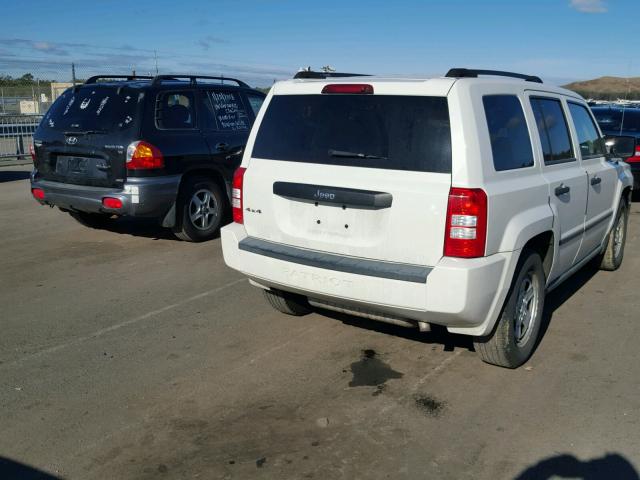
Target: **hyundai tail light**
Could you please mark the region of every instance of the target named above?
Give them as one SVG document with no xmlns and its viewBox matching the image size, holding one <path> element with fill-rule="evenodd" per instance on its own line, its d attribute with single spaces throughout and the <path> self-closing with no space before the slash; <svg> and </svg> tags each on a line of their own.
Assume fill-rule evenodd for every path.
<svg viewBox="0 0 640 480">
<path fill-rule="evenodd" d="M 635 152 L 633 156 L 626 159 L 625 161 L 628 162 L 633 163 L 640 162 L 640 144 L 637 144 L 635 148 Z"/>
<path fill-rule="evenodd" d="M 137 141 L 130 144 L 127 149 L 126 156 L 126 168 L 130 170 L 153 169 L 164 168 L 164 160 L 163 155 L 159 149 L 147 142 L 143 141 Z"/>
<path fill-rule="evenodd" d="M 114 209 L 121 209 L 123 205 L 122 201 L 118 198 L 110 197 L 104 197 L 102 200 L 102 204 L 105 208 Z"/>
<path fill-rule="evenodd" d="M 31 191 L 34 198 L 38 200 L 44 200 L 45 194 L 44 190 L 40 188 L 32 188 Z"/>
</svg>

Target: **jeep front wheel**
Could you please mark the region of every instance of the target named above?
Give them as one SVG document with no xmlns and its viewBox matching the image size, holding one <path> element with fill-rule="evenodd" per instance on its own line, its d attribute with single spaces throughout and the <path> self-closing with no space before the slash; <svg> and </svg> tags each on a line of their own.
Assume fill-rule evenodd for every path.
<svg viewBox="0 0 640 480">
<path fill-rule="evenodd" d="M 605 249 L 600 259 L 600 269 L 609 271 L 613 271 L 618 269 L 622 263 L 626 239 L 629 209 L 623 197 L 620 203 L 613 228 L 608 237 Z"/>
</svg>

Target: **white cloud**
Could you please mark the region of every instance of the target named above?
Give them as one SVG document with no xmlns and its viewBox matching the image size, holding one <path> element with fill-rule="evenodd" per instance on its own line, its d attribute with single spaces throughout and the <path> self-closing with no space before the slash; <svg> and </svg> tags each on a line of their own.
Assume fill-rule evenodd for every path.
<svg viewBox="0 0 640 480">
<path fill-rule="evenodd" d="M 574 8 L 580 12 L 587 13 L 606 13 L 608 9 L 604 1 L 605 0 L 570 0 L 570 7 Z"/>
</svg>

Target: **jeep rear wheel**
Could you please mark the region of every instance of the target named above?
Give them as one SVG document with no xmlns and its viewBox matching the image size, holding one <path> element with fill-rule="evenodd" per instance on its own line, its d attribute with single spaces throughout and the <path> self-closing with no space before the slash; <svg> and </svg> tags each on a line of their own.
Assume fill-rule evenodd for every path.
<svg viewBox="0 0 640 480">
<path fill-rule="evenodd" d="M 265 297 L 271 306 L 282 313 L 295 316 L 302 316 L 311 312 L 311 309 L 305 297 L 273 289 L 271 290 L 264 290 Z"/>
<path fill-rule="evenodd" d="M 477 337 L 474 342 L 475 348 L 482 360 L 488 363 L 508 368 L 516 368 L 524 363 L 530 356 L 537 342 L 540 329 L 544 305 L 545 291 L 545 276 L 540 255 L 536 252 L 529 250 L 524 250 L 518 264 L 514 278 L 501 315 L 493 332 L 489 337 Z"/>
<path fill-rule="evenodd" d="M 214 238 L 218 233 L 226 207 L 225 199 L 218 185 L 208 177 L 193 177 L 187 179 L 181 189 L 177 203 L 177 221 L 173 231 L 176 236 L 184 241 L 199 242 Z"/>
</svg>

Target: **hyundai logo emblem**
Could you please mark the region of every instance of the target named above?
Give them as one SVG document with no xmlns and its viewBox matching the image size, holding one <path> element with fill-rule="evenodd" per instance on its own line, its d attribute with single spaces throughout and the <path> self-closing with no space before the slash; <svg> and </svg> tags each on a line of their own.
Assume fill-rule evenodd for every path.
<svg viewBox="0 0 640 480">
<path fill-rule="evenodd" d="M 70 145 L 74 145 L 77 144 L 78 140 L 77 137 L 71 136 L 66 139 L 66 143 Z"/>
</svg>

